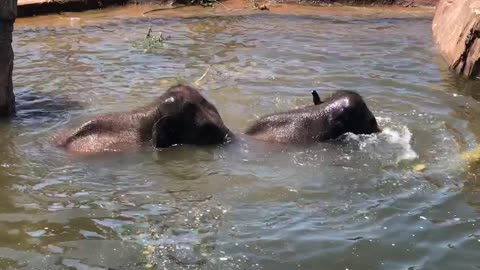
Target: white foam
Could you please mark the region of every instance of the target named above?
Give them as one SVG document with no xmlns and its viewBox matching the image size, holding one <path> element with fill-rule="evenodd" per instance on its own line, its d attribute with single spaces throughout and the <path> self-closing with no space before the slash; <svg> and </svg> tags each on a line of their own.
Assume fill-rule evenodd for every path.
<svg viewBox="0 0 480 270">
<path fill-rule="evenodd" d="M 347 134 L 347 140 L 352 140 L 357 142 L 360 150 L 365 151 L 385 160 L 391 160 L 396 163 L 407 160 L 413 160 L 419 157 L 418 155 L 413 149 L 411 142 L 413 135 L 408 127 L 395 125 L 391 127 L 386 127 L 382 125 L 384 127 L 382 132 L 378 134 L 362 135 L 356 135 L 351 133 Z M 388 122 L 389 121 L 383 118 L 384 122 Z"/>
<path fill-rule="evenodd" d="M 418 158 L 418 154 L 414 151 L 411 145 L 412 134 L 410 130 L 406 126 L 402 126 L 400 130 L 398 131 L 389 128 L 385 128 L 380 135 L 386 136 L 386 141 L 391 144 L 395 144 L 400 146 L 402 150 L 397 157 L 396 161 L 397 163 L 404 160 L 413 160 Z"/>
</svg>

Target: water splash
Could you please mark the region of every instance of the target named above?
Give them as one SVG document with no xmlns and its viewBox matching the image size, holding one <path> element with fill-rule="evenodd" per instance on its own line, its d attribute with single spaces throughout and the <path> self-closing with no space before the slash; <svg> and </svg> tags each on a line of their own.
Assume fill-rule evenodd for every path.
<svg viewBox="0 0 480 270">
<path fill-rule="evenodd" d="M 377 134 L 362 135 L 358 135 L 350 133 L 346 135 L 345 140 L 350 143 L 357 145 L 362 152 L 367 152 L 372 157 L 379 160 L 382 160 L 382 163 L 389 162 L 387 163 L 393 162 L 394 164 L 398 164 L 403 161 L 409 161 L 417 159 L 419 156 L 414 150 L 411 143 L 412 141 L 413 135 L 407 126 L 392 123 L 390 119 L 386 118 L 377 118 L 384 128 L 382 132 Z"/>
<path fill-rule="evenodd" d="M 405 160 L 413 160 L 418 158 L 418 154 L 414 151 L 411 145 L 412 135 L 411 131 L 405 125 L 398 131 L 389 128 L 385 128 L 382 132 L 381 135 L 385 136 L 388 143 L 398 145 L 400 146 L 402 150 L 397 157 L 396 162 L 398 163 Z"/>
</svg>

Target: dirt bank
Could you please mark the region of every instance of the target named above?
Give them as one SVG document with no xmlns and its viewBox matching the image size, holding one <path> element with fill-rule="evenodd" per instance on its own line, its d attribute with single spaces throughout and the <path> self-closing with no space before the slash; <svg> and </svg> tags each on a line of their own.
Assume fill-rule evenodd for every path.
<svg viewBox="0 0 480 270">
<path fill-rule="evenodd" d="M 418 6 L 435 6 L 438 2 L 438 0 L 300 0 L 301 3 L 316 4 L 324 5 L 335 4 L 352 5 L 356 6 L 373 5 L 396 5 L 409 7 Z M 295 0 L 285 0 L 284 1 L 292 2 Z"/>
<path fill-rule="evenodd" d="M 338 5 L 361 6 L 384 5 L 392 5 L 408 7 L 423 6 L 435 6 L 439 0 L 283 0 L 271 1 L 257 0 L 253 0 L 249 2 L 263 2 L 286 3 L 291 3 L 308 4 L 324 6 Z M 216 2 L 216 0 L 172 0 L 178 4 L 200 4 L 207 3 Z M 129 0 L 130 3 L 145 4 L 164 4 L 167 0 Z"/>
<path fill-rule="evenodd" d="M 170 1 L 166 0 L 52 0 L 18 0 L 18 17 L 28 17 L 45 14 L 82 11 L 86 10 L 102 8 L 110 6 L 130 4 L 151 5 L 160 5 L 171 4 L 179 6 L 197 4 L 201 5 L 220 6 L 227 4 L 230 0 L 225 1 L 211 0 L 174 0 Z M 382 5 L 410 7 L 434 6 L 439 0 L 278 0 L 272 3 L 265 0 L 242 0 L 240 5 L 251 7 L 258 3 L 266 3 L 267 6 L 279 4 L 306 4 L 318 6 L 337 6 L 341 5 L 352 6 L 384 6 Z"/>
<path fill-rule="evenodd" d="M 371 6 L 366 8 L 362 7 L 336 5 L 328 6 L 314 6 L 291 3 L 273 4 L 268 5 L 269 10 L 260 10 L 252 8 L 252 3 L 244 0 L 227 0 L 212 8 L 205 8 L 201 6 L 187 6 L 179 8 L 172 8 L 171 6 L 154 4 L 134 5 L 128 5 L 108 8 L 101 11 L 73 12 L 66 12 L 59 14 L 53 14 L 33 17 L 19 18 L 16 22 L 16 27 L 77 27 L 87 25 L 96 25 L 107 24 L 119 20 L 143 17 L 182 18 L 212 16 L 227 16 L 244 15 L 260 13 L 265 14 L 276 14 L 302 16 L 333 17 L 384 18 L 425 18 L 432 19 L 434 12 L 434 7 Z"/>
</svg>

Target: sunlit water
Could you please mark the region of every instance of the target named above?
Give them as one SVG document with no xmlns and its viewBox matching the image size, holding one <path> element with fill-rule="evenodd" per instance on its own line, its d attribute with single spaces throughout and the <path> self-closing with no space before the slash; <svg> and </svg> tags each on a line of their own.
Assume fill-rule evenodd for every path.
<svg viewBox="0 0 480 270">
<path fill-rule="evenodd" d="M 471 85 L 450 75 L 431 41 L 430 18 L 391 19 L 334 17 L 302 17 L 258 14 L 245 16 L 173 19 L 147 18 L 101 21 L 93 25 L 78 25 L 52 27 L 20 25 L 15 34 L 16 67 L 14 77 L 18 107 L 18 117 L 1 124 L 0 268 L 51 269 L 254 269 L 476 269 L 480 267 L 480 200 L 474 174 L 460 158 L 459 153 L 475 147 L 479 129 L 480 106 Z M 339 89 L 354 89 L 363 95 L 384 130 L 381 134 L 369 136 L 348 135 L 338 141 L 305 147 L 269 145 L 243 138 L 230 145 L 214 147 L 183 146 L 161 151 L 149 149 L 134 153 L 83 157 L 72 156 L 50 145 L 50 137 L 60 130 L 74 126 L 97 114 L 131 109 L 149 102 L 178 81 L 198 85 L 219 110 L 226 124 L 238 134 L 259 116 L 313 103 L 309 93 L 314 88 L 324 97 Z M 151 24 L 156 36 L 160 31 L 171 39 L 162 44 L 149 44 L 143 38 Z M 427 165 L 423 173 L 413 169 L 418 164 Z"/>
</svg>

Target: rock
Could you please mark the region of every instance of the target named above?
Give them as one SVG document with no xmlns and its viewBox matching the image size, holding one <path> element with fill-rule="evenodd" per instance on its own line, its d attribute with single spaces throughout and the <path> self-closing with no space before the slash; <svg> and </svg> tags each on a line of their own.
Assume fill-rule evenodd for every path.
<svg viewBox="0 0 480 270">
<path fill-rule="evenodd" d="M 433 38 L 437 45 L 441 53 L 447 62 L 450 69 L 458 74 L 464 75 L 468 77 L 476 77 L 480 71 L 480 64 L 479 60 L 480 52 L 480 1 L 476 0 L 440 0 L 436 10 L 432 25 Z"/>
<path fill-rule="evenodd" d="M 17 13 L 17 0 L 2 0 L 0 3 L 0 117 L 9 116 L 15 112 L 15 98 L 13 92 L 12 74 L 13 68 L 13 52 L 11 44 L 12 42 L 12 36 L 13 26 Z"/>
</svg>

